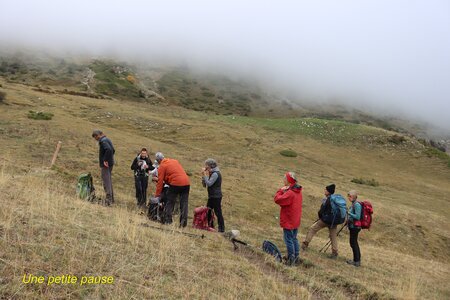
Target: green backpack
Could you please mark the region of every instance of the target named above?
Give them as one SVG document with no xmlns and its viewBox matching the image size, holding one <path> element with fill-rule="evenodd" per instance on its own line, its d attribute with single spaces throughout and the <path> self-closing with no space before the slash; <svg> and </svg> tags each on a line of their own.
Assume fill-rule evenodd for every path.
<svg viewBox="0 0 450 300">
<path fill-rule="evenodd" d="M 78 197 L 78 198 L 89 201 L 94 201 L 95 199 L 95 189 L 93 183 L 93 179 L 90 173 L 86 173 L 88 174 L 81 174 L 78 178 L 76 189 L 76 193 Z"/>
</svg>

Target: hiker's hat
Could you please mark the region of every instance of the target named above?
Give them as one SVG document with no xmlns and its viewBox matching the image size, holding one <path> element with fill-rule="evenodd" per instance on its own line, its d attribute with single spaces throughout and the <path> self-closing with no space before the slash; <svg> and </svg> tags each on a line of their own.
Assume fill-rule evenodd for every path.
<svg viewBox="0 0 450 300">
<path fill-rule="evenodd" d="M 325 187 L 325 188 L 330 194 L 334 194 L 335 192 L 335 186 L 336 188 L 335 184 L 331 184 Z"/>
</svg>

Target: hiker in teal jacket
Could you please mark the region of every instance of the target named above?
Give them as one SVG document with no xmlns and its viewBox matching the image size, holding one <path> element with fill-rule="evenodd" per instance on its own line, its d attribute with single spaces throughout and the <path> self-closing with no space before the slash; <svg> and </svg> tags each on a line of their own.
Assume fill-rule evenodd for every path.
<svg viewBox="0 0 450 300">
<path fill-rule="evenodd" d="M 349 229 L 350 235 L 350 245 L 352 249 L 353 253 L 353 260 L 348 260 L 347 263 L 354 266 L 359 267 L 360 265 L 360 260 L 361 256 L 358 241 L 358 235 L 361 230 L 361 216 L 362 208 L 361 204 L 357 201 L 357 193 L 354 189 L 348 192 L 348 199 L 351 203 L 351 207 L 348 211 L 348 219 L 347 224 Z"/>
</svg>

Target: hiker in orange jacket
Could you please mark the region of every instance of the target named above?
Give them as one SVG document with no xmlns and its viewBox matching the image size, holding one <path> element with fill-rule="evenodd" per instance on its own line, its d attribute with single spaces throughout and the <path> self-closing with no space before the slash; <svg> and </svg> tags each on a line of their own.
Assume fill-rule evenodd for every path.
<svg viewBox="0 0 450 300">
<path fill-rule="evenodd" d="M 159 164 L 158 173 L 158 179 L 155 197 L 160 197 L 165 183 L 169 185 L 167 193 L 167 202 L 164 209 L 164 214 L 163 223 L 168 224 L 172 224 L 172 215 L 176 198 L 180 195 L 180 227 L 187 227 L 188 206 L 188 202 L 190 186 L 190 180 L 182 166 L 177 160 L 165 158 L 161 152 L 156 153 L 156 160 Z"/>
<path fill-rule="evenodd" d="M 298 229 L 300 225 L 302 212 L 302 187 L 298 184 L 295 173 L 291 172 L 287 172 L 284 177 L 284 182 L 285 186 L 279 189 L 275 195 L 274 200 L 280 207 L 280 225 L 283 229 L 284 239 L 288 252 L 286 264 L 289 265 L 300 264 L 299 251 L 299 243 L 297 237 Z"/>
</svg>

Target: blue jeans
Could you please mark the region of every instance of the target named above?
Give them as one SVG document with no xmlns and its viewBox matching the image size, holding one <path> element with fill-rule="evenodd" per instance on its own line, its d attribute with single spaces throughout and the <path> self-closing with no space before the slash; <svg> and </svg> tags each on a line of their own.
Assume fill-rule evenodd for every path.
<svg viewBox="0 0 450 300">
<path fill-rule="evenodd" d="M 286 244 L 288 255 L 288 259 L 292 261 L 296 260 L 294 259 L 298 257 L 299 257 L 299 243 L 297 237 L 298 229 L 288 230 L 290 229 L 283 229 L 284 239 L 285 244 Z"/>
</svg>

